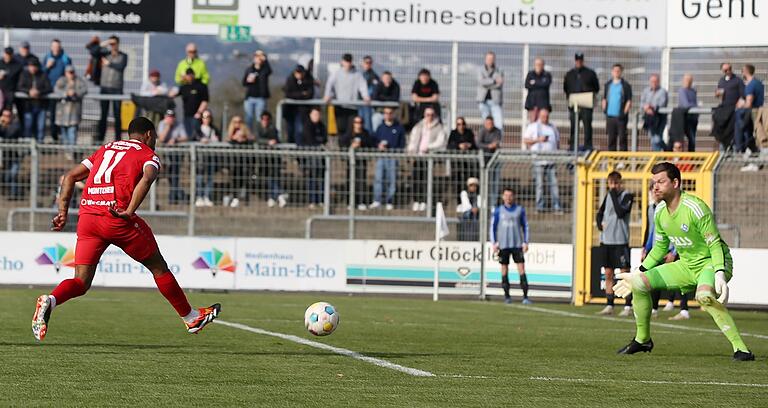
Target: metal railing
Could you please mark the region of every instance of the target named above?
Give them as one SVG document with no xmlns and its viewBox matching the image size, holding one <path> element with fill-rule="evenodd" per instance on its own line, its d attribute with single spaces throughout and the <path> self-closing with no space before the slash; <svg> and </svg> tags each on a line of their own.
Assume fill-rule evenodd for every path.
<svg viewBox="0 0 768 408">
<path fill-rule="evenodd" d="M 638 151 L 638 145 L 640 132 L 642 129 L 642 121 L 644 114 L 643 110 L 639 109 L 635 111 L 633 117 L 634 119 L 632 129 L 630 145 L 630 151 Z M 693 107 L 688 110 L 688 114 L 711 114 L 714 107 Z M 662 114 L 671 114 L 674 109 L 673 107 L 665 107 L 659 108 L 658 112 Z M 670 122 L 668 120 L 665 130 L 669 128 Z"/>
</svg>

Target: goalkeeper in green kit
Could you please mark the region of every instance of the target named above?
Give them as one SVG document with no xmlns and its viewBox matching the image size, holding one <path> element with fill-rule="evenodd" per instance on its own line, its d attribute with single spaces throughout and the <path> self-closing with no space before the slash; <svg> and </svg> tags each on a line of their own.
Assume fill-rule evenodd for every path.
<svg viewBox="0 0 768 408">
<path fill-rule="evenodd" d="M 614 287 L 614 293 L 620 297 L 633 296 L 636 325 L 636 336 L 630 343 L 618 351 L 619 354 L 633 354 L 639 352 L 650 352 L 653 348 L 650 332 L 651 309 L 652 305 L 651 290 L 678 290 L 684 293 L 696 291 L 696 299 L 703 309 L 710 314 L 722 332 L 731 343 L 734 351 L 733 360 L 750 361 L 756 359 L 744 343 L 732 317 L 725 306 L 728 295 L 727 282 L 731 279 L 733 263 L 728 246 L 722 241 L 710 208 L 699 198 L 682 191 L 680 170 L 672 163 L 664 162 L 654 165 L 651 171 L 655 194 L 662 200 L 657 206 L 655 216 L 655 239 L 653 248 L 639 268 L 631 273 L 616 274 L 616 278 L 621 279 Z M 668 251 L 670 243 L 674 245 L 680 257 L 679 261 L 664 264 L 664 258 Z"/>
</svg>

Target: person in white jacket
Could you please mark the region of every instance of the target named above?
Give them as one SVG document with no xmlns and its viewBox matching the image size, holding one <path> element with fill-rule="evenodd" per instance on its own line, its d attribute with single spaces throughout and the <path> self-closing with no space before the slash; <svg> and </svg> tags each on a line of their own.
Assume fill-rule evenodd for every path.
<svg viewBox="0 0 768 408">
<path fill-rule="evenodd" d="M 417 155 L 421 156 L 431 152 L 445 150 L 447 143 L 447 134 L 445 128 L 438 118 L 434 109 L 429 107 L 424 110 L 424 118 L 420 121 L 412 128 L 409 139 L 407 148 L 407 152 L 412 155 Z M 414 201 L 412 205 L 412 211 L 426 211 L 426 205 L 428 166 L 427 160 L 416 158 L 414 161 L 412 170 L 413 196 Z"/>
<path fill-rule="evenodd" d="M 482 198 L 479 192 L 479 180 L 475 177 L 469 177 L 466 182 L 466 189 L 462 190 L 460 194 L 460 203 L 456 209 L 460 222 L 458 230 L 458 241 L 477 241 L 479 238 L 479 211 L 482 206 Z"/>
</svg>

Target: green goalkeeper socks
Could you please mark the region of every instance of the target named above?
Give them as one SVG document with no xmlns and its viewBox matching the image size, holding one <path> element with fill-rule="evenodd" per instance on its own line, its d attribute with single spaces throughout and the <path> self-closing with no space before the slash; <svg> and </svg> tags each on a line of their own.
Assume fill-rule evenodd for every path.
<svg viewBox="0 0 768 408">
<path fill-rule="evenodd" d="M 732 317 L 726 307 L 722 304 L 715 300 L 706 306 L 702 306 L 703 309 L 710 314 L 717 325 L 732 345 L 734 352 L 740 350 L 746 352 L 749 350 L 743 341 Z"/>
<path fill-rule="evenodd" d="M 650 324 L 651 316 L 652 300 L 650 292 L 646 290 L 640 290 L 634 289 L 632 293 L 633 299 L 633 307 L 636 324 L 636 333 L 635 340 L 640 343 L 644 343 L 650 340 Z"/>
</svg>

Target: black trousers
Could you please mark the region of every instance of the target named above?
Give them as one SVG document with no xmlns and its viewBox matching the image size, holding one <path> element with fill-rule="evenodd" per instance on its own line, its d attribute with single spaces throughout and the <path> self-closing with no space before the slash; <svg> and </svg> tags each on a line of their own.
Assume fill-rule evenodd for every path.
<svg viewBox="0 0 768 408">
<path fill-rule="evenodd" d="M 107 128 L 107 119 L 109 112 L 110 105 L 112 106 L 114 118 L 115 138 L 114 140 L 120 140 L 121 130 L 122 128 L 120 111 L 121 101 L 100 101 L 101 110 L 100 117 L 98 124 L 98 138 L 95 142 L 101 143 L 105 140 Z M 101 88 L 101 94 L 122 94 L 122 89 L 106 88 Z"/>
<path fill-rule="evenodd" d="M 574 110 L 569 108 L 570 132 L 570 142 L 571 150 L 573 150 L 575 141 L 574 140 L 576 128 L 579 121 L 584 125 L 583 133 L 580 132 L 579 136 L 585 149 L 592 149 L 592 141 L 593 131 L 592 127 L 593 109 L 589 108 L 579 108 L 578 115 L 578 121 Z"/>
<path fill-rule="evenodd" d="M 412 168 L 412 191 L 413 201 L 418 202 L 427 202 L 427 188 L 428 166 L 428 162 L 425 160 L 414 160 Z"/>
<path fill-rule="evenodd" d="M 606 124 L 606 129 L 608 137 L 608 151 L 628 151 L 628 146 L 627 123 L 626 119 L 618 117 L 607 117 Z"/>
<path fill-rule="evenodd" d="M 336 106 L 334 107 L 337 127 L 337 135 L 345 135 L 351 123 L 353 118 L 358 115 L 358 109 L 350 109 Z"/>
</svg>

